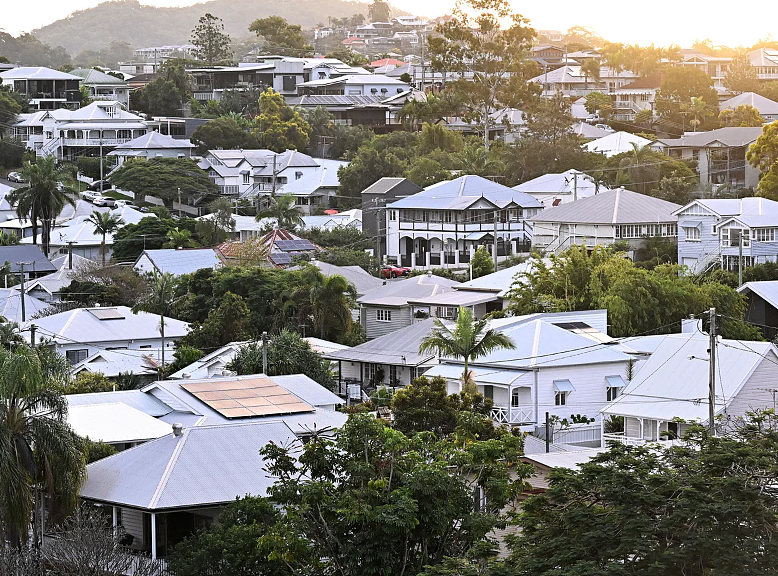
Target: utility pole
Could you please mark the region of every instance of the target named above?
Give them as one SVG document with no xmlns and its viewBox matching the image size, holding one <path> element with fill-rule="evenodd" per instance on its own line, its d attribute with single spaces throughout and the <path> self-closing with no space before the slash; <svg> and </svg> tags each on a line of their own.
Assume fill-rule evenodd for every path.
<svg viewBox="0 0 778 576">
<path fill-rule="evenodd" d="M 24 323 L 26 319 L 25 300 L 25 280 L 24 267 L 27 263 L 23 262 L 19 262 L 20 270 L 21 281 L 20 288 L 21 312 L 21 319 Z"/>
<path fill-rule="evenodd" d="M 181 191 L 180 187 L 177 188 L 177 192 L 179 207 L 179 216 L 183 215 L 182 214 L 181 205 Z"/>
<path fill-rule="evenodd" d="M 496 273 L 498 266 L 498 256 L 497 252 L 498 240 L 498 218 L 499 212 L 495 210 L 493 221 L 493 232 L 494 236 L 493 245 L 493 252 L 494 270 Z"/>
<path fill-rule="evenodd" d="M 104 131 L 100 130 L 100 139 L 99 143 L 100 145 L 99 149 L 100 153 L 100 182 L 101 180 L 100 189 L 101 194 L 103 190 L 103 180 L 104 176 L 103 171 L 104 170 L 103 163 L 103 132 Z"/>
<path fill-rule="evenodd" d="M 715 379 L 716 357 L 716 313 L 715 308 L 710 308 L 709 313 L 709 368 L 709 429 L 712 436 L 715 432 Z"/>
<path fill-rule="evenodd" d="M 425 49 L 424 34 L 424 30 L 421 33 L 421 91 L 425 93 Z"/>
<path fill-rule="evenodd" d="M 141 236 L 143 240 L 143 249 L 145 252 L 146 248 L 146 240 L 147 234 L 141 234 Z"/>
<path fill-rule="evenodd" d="M 739 254 L 738 263 L 738 287 L 742 286 L 743 282 L 743 236 L 744 230 L 741 229 L 739 236 L 739 249 L 738 256 Z"/>
<path fill-rule="evenodd" d="M 277 158 L 277 154 L 274 153 L 273 157 L 272 180 L 272 186 L 271 195 L 274 199 L 276 195 L 276 178 L 277 174 L 276 169 Z"/>
<path fill-rule="evenodd" d="M 267 332 L 263 332 L 261 338 L 262 336 L 262 346 L 263 368 L 263 374 L 267 375 L 268 370 L 267 365 L 267 351 L 268 337 Z"/>
<path fill-rule="evenodd" d="M 551 442 L 550 433 L 550 421 L 549 414 L 548 410 L 545 414 L 545 449 L 546 453 L 550 453 L 550 446 Z"/>
<path fill-rule="evenodd" d="M 574 201 L 577 201 L 577 178 L 578 174 L 575 170 L 573 176 L 573 189 Z"/>
<path fill-rule="evenodd" d="M 73 245 L 74 241 L 69 241 L 67 242 L 68 246 L 68 269 L 71 270 L 73 269 Z"/>
<path fill-rule="evenodd" d="M 31 343 L 31 347 L 35 349 L 36 343 L 36 326 L 33 322 L 30 327 Z"/>
</svg>

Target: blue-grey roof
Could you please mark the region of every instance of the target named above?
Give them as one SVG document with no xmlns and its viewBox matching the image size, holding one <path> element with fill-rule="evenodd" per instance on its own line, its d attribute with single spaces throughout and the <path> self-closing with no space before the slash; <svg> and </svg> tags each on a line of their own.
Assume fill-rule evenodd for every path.
<svg viewBox="0 0 778 576">
<path fill-rule="evenodd" d="M 458 286 L 459 282 L 445 278 L 427 274 L 418 276 L 388 281 L 384 285 L 369 291 L 363 296 L 358 299 L 358 303 L 365 305 L 393 306 L 398 307 L 405 306 L 410 299 L 438 295 L 450 290 L 454 286 Z"/>
<path fill-rule="evenodd" d="M 194 249 L 162 249 L 146 250 L 136 259 L 136 264 L 146 255 L 160 273 L 170 273 L 176 276 L 192 273 L 204 268 L 215 269 L 221 266 L 222 262 L 212 248 L 198 248 Z"/>
<path fill-rule="evenodd" d="M 358 295 L 363 295 L 371 290 L 381 287 L 383 284 L 383 280 L 371 275 L 359 266 L 338 266 L 317 260 L 312 262 L 322 273 L 325 276 L 341 275 L 354 285 Z"/>
<path fill-rule="evenodd" d="M 264 496 L 275 481 L 264 472 L 265 462 L 258 450 L 270 442 L 280 445 L 286 445 L 297 437 L 284 422 L 254 423 L 185 428 L 180 438 L 172 434 L 94 462 L 87 467 L 87 479 L 80 494 L 85 499 L 149 510 L 188 508 L 227 503 L 245 495 Z"/>
<path fill-rule="evenodd" d="M 681 206 L 674 203 L 635 192 L 621 189 L 605 190 L 593 196 L 545 209 L 531 219 L 538 222 L 607 224 L 656 223 L 674 223 L 678 219 L 673 215 Z"/>
<path fill-rule="evenodd" d="M 18 273 L 20 270 L 20 263 L 25 263 L 25 272 L 33 272 L 37 274 L 54 272 L 56 269 L 52 263 L 47 259 L 41 250 L 37 245 L 14 245 L 12 246 L 0 246 L 0 264 L 7 262 L 10 264 L 12 273 Z"/>
<path fill-rule="evenodd" d="M 273 382 L 279 385 L 312 406 L 323 406 L 343 403 L 342 399 L 329 390 L 313 381 L 309 377 L 302 375 L 282 375 L 272 377 Z"/>
<path fill-rule="evenodd" d="M 140 390 L 129 390 L 125 391 L 104 392 L 67 395 L 66 398 L 69 405 L 87 405 L 107 403 L 124 403 L 149 415 L 156 417 L 162 416 L 171 412 L 171 408 L 164 403 L 153 396 Z"/>
<path fill-rule="evenodd" d="M 433 358 L 435 354 L 419 354 L 419 347 L 422 340 L 429 335 L 434 325 L 433 319 L 426 319 L 354 347 L 325 354 L 325 358 L 335 360 L 416 366 Z"/>
<path fill-rule="evenodd" d="M 751 282 L 747 282 L 737 289 L 742 294 L 755 293 L 763 299 L 769 304 L 775 308 L 778 308 L 778 281 L 755 281 Z"/>
<path fill-rule="evenodd" d="M 8 320 L 20 324 L 22 323 L 21 296 L 21 291 L 17 288 L 4 289 L 0 288 L 0 315 Z M 48 308 L 49 304 L 43 301 L 25 294 L 24 298 L 25 310 L 25 321 L 30 320 L 31 316 Z"/>
<path fill-rule="evenodd" d="M 447 209 L 456 210 L 466 209 L 482 199 L 497 208 L 504 208 L 509 205 L 514 204 L 523 208 L 542 208 L 542 204 L 538 200 L 527 194 L 475 175 L 465 175 L 452 180 L 444 181 L 429 186 L 420 192 L 389 204 L 388 207 L 395 208 Z"/>
</svg>

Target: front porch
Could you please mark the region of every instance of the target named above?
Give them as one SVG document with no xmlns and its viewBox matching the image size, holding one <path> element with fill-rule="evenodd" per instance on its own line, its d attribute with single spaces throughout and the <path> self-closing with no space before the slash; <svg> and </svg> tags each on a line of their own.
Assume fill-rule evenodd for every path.
<svg viewBox="0 0 778 576">
<path fill-rule="evenodd" d="M 476 250 L 483 246 L 494 259 L 495 246 L 493 234 L 482 232 L 468 235 L 459 239 L 440 237 L 427 238 L 423 237 L 401 236 L 399 244 L 398 265 L 415 269 L 446 268 L 457 268 L 469 265 Z M 503 261 L 515 253 L 529 252 L 531 241 L 526 237 L 522 236 L 508 239 L 498 235 L 496 249 L 498 262 Z"/>
</svg>

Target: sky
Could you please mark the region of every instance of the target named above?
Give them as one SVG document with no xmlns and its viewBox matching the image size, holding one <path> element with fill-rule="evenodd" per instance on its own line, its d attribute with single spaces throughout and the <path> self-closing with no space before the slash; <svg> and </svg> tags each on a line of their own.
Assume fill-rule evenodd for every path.
<svg viewBox="0 0 778 576">
<path fill-rule="evenodd" d="M 778 2 L 774 0 L 761 0 L 734 10 L 735 2 L 720 0 L 697 1 L 657 0 L 648 3 L 602 0 L 593 3 L 580 0 L 545 0 L 526 2 L 512 0 L 514 9 L 528 18 L 535 29 L 565 30 L 575 24 L 590 27 L 603 37 L 614 42 L 666 45 L 676 43 L 688 48 L 695 39 L 709 38 L 716 44 L 749 46 L 776 30 L 775 23 L 778 19 Z M 97 5 L 102 0 L 34 0 L 30 2 L 15 0 L 0 0 L 0 28 L 14 35 L 39 27 L 66 16 L 71 12 Z M 392 4 L 411 13 L 416 13 L 422 5 L 425 16 L 437 16 L 451 10 L 453 0 L 389 0 Z M 192 5 L 195 0 L 140 0 L 144 4 L 161 6 Z"/>
</svg>

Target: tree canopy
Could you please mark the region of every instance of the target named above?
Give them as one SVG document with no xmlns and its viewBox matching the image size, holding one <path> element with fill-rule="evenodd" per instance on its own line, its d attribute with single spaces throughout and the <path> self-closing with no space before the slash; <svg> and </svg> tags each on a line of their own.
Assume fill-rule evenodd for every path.
<svg viewBox="0 0 778 576">
<path fill-rule="evenodd" d="M 697 68 L 689 67 L 670 67 L 665 70 L 661 86 L 656 95 L 656 109 L 663 123 L 676 132 L 681 131 L 684 126 L 691 126 L 690 122 L 695 119 L 702 120 L 698 128 L 704 130 L 715 128 L 715 116 L 718 112 L 718 95 L 714 88 L 712 78 L 705 72 Z M 692 98 L 701 98 L 703 103 L 700 110 L 693 111 L 688 108 L 693 105 Z M 702 116 L 707 112 L 708 119 Z"/>
<path fill-rule="evenodd" d="M 205 193 L 213 193 L 218 192 L 218 188 L 204 171 L 192 159 L 184 158 L 155 157 L 148 159 L 134 159 L 126 162 L 110 176 L 110 182 L 119 188 L 132 191 L 141 198 L 147 195 L 158 197 L 163 200 L 169 205 L 178 198 L 178 190 L 180 189 L 182 202 L 186 202 L 190 197 L 199 196 Z"/>
<path fill-rule="evenodd" d="M 209 13 L 207 13 L 199 19 L 197 26 L 193 29 L 190 41 L 196 48 L 195 53 L 196 58 L 207 63 L 214 63 L 228 60 L 232 57 L 232 52 L 230 46 L 230 36 L 224 32 L 224 25 L 221 19 Z"/>
<path fill-rule="evenodd" d="M 313 49 L 307 41 L 300 25 L 289 24 L 287 20 L 279 16 L 271 16 L 255 20 L 249 25 L 249 30 L 265 40 L 263 48 L 266 52 L 290 56 L 302 57 L 308 55 Z"/>
</svg>

